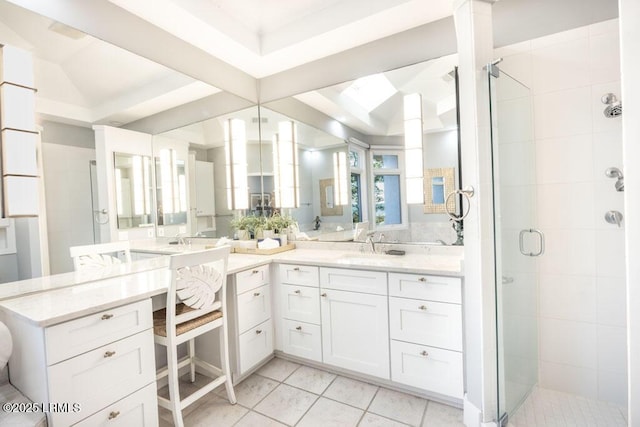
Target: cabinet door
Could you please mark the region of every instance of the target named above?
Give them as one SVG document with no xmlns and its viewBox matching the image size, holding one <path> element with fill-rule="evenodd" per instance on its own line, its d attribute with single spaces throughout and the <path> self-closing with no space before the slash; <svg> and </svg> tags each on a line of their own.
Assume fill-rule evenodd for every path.
<svg viewBox="0 0 640 427">
<path fill-rule="evenodd" d="M 196 216 L 208 216 L 215 215 L 214 181 L 214 164 L 210 162 L 196 161 L 195 164 L 196 190 L 196 198 L 195 202 L 196 208 Z"/>
<path fill-rule="evenodd" d="M 240 356 L 240 374 L 243 374 L 260 362 L 273 353 L 273 330 L 271 320 L 269 320 L 243 333 L 239 336 Z"/>
<path fill-rule="evenodd" d="M 153 427 L 158 425 L 158 410 L 156 393 L 157 391 L 155 381 L 144 388 L 111 405 L 78 423 L 74 427 L 128 427 L 132 426 L 149 427 Z"/>
<path fill-rule="evenodd" d="M 319 325 L 285 319 L 282 326 L 283 344 L 283 351 L 288 354 L 319 362 L 323 361 L 322 360 L 321 329 Z"/>
<path fill-rule="evenodd" d="M 238 327 L 240 334 L 251 328 L 267 320 L 271 317 L 271 305 L 270 288 L 268 284 L 243 293 L 237 296 L 238 312 Z"/>
<path fill-rule="evenodd" d="M 387 297 L 383 296 L 326 289 L 321 289 L 321 304 L 323 359 L 325 363 L 386 379 L 389 379 L 389 341 Z"/>
<path fill-rule="evenodd" d="M 48 368 L 49 401 L 55 403 L 72 402 L 81 404 L 81 412 L 54 412 L 50 414 L 54 425 L 70 425 L 134 392 L 155 381 L 155 368 L 153 334 L 151 329 L 104 346 L 52 366 Z"/>
<path fill-rule="evenodd" d="M 320 314 L 319 289 L 311 287 L 292 285 L 281 285 L 281 302 L 282 318 L 317 324 L 320 324 Z"/>
<path fill-rule="evenodd" d="M 390 337 L 394 339 L 453 350 L 462 351 L 462 319 L 461 306 L 457 304 L 440 303 L 436 302 L 390 297 L 389 301 L 390 325 Z"/>
<path fill-rule="evenodd" d="M 393 381 L 420 388 L 426 390 L 457 398 L 463 398 L 463 370 L 462 353 L 392 340 L 391 345 L 392 377 Z"/>
</svg>

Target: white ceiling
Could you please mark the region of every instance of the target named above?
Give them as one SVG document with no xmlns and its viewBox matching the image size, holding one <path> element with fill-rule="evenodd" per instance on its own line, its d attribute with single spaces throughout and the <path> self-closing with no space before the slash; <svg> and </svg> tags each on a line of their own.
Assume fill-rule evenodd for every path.
<svg viewBox="0 0 640 427">
<path fill-rule="evenodd" d="M 441 29 L 450 30 L 451 22 L 438 26 L 451 12 L 453 0 L 90 0 L 0 0 L 0 42 L 24 48 L 33 53 L 37 90 L 37 110 L 40 118 L 86 126 L 105 123 L 117 126 L 155 118 L 166 119 L 166 111 L 191 105 L 191 115 L 184 124 L 202 120 L 217 95 L 227 92 L 255 104 L 265 89 L 287 96 L 303 92 L 298 99 L 365 134 L 392 135 L 397 131 L 382 118 L 393 114 L 394 108 L 388 102 L 369 114 L 356 111 L 349 112 L 337 89 L 309 90 L 361 76 L 371 69 L 382 71 L 402 65 L 452 53 L 451 32 L 443 34 Z M 569 26 L 583 25 L 616 15 L 615 0 L 502 0 L 493 7 L 497 45 Z M 442 78 L 452 65 L 448 59 L 439 63 L 430 78 L 422 71 L 414 76 L 398 76 L 398 85 L 429 84 L 437 100 L 425 100 L 427 110 L 443 103 Z M 391 49 L 383 41 L 403 34 L 420 35 L 418 39 L 395 39 Z M 436 28 L 438 32 L 426 39 L 422 28 Z M 447 46 L 434 53 L 423 53 L 435 45 Z M 55 22 L 62 24 L 63 33 L 49 29 Z M 563 8 L 555 15 L 554 8 Z M 396 40 L 410 40 L 403 44 Z"/>
<path fill-rule="evenodd" d="M 450 14 L 450 0 L 280 0 L 94 0 L 95 5 L 109 3 L 125 10 L 115 11 L 140 18 L 187 43 L 257 79 L 272 74 L 441 18 Z M 30 2 L 0 0 L 0 43 L 12 44 L 33 52 L 38 92 L 38 111 L 40 118 L 81 125 L 108 124 L 119 126 L 216 93 L 219 89 L 120 48 L 62 25 L 66 35 L 49 29 L 56 21 L 23 8 Z M 48 14 L 55 17 L 73 14 L 73 3 L 54 0 L 55 13 Z M 131 39 L 144 37 L 146 33 L 128 34 Z M 167 51 L 166 55 L 177 56 L 181 52 Z M 113 22 L 122 21 L 122 16 L 114 15 Z M 109 15 L 96 18 L 108 19 Z"/>
</svg>

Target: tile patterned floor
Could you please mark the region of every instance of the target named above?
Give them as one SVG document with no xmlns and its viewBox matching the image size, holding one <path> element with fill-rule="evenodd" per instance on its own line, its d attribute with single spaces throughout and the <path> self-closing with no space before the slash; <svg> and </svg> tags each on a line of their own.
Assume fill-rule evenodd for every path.
<svg viewBox="0 0 640 427">
<path fill-rule="evenodd" d="M 223 387 L 199 400 L 184 411 L 184 422 L 186 427 L 232 426 L 241 427 L 281 427 L 285 426 L 308 427 L 404 427 L 408 426 L 429 427 L 464 427 L 462 410 L 413 396 L 337 375 L 282 359 L 275 358 L 251 376 L 235 387 L 237 405 L 229 404 Z M 509 427 L 575 427 L 592 426 L 620 427 L 627 426 L 625 409 L 616 405 L 556 391 L 543 389 L 536 387 L 522 406 L 510 420 Z M 171 414 L 163 409 L 159 409 L 160 427 L 173 426 Z M 190 393 L 195 386 L 185 380 L 181 385 L 181 393 Z M 167 388 L 160 391 L 168 394 Z"/>
<path fill-rule="evenodd" d="M 578 427 L 587 426 L 619 427 L 627 426 L 626 415 L 626 409 L 614 404 L 591 399 L 562 392 L 540 388 L 536 387 L 514 415 L 509 422 L 509 427 L 557 427 L 574 426 Z"/>
<path fill-rule="evenodd" d="M 337 375 L 282 359 L 275 358 L 251 376 L 235 387 L 237 405 L 229 404 L 223 387 L 199 400 L 184 411 L 184 422 L 186 427 L 206 426 L 267 427 L 297 426 L 302 427 L 347 427 L 351 426 L 374 427 L 414 426 L 421 427 L 462 427 L 462 410 L 413 396 Z M 159 409 L 161 427 L 173 425 L 170 411 Z M 194 386 L 185 380 L 181 385 L 181 392 L 189 394 Z M 160 391 L 168 394 L 167 388 Z"/>
</svg>

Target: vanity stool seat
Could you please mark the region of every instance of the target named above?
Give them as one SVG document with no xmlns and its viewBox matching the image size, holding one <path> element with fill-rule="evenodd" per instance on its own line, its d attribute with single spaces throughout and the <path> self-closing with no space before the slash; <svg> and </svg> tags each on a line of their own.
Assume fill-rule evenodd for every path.
<svg viewBox="0 0 640 427">
<path fill-rule="evenodd" d="M 236 399 L 232 384 L 229 357 L 228 335 L 226 319 L 226 293 L 228 256 L 231 248 L 226 246 L 209 250 L 172 255 L 170 260 L 171 286 L 167 293 L 166 308 L 154 312 L 154 341 L 167 348 L 167 367 L 161 369 L 157 372 L 156 379 L 168 377 L 169 399 L 158 395 L 158 404 L 172 412 L 175 426 L 183 427 L 182 410 L 224 383 L 229 402 L 235 405 Z M 215 329 L 219 329 L 220 368 L 196 357 L 195 337 Z M 212 380 L 185 398 L 181 398 L 178 381 L 181 368 L 190 368 L 190 381 L 195 382 L 196 367 Z M 187 343 L 188 355 L 178 360 L 178 346 L 183 343 Z"/>
</svg>

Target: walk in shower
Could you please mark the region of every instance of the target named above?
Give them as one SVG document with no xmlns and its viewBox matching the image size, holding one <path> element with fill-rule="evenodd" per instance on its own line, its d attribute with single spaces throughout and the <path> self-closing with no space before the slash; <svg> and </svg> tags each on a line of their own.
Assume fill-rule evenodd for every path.
<svg viewBox="0 0 640 427">
<path fill-rule="evenodd" d="M 536 227 L 536 176 L 532 102 L 530 89 L 492 64 L 487 67 L 490 93 L 491 130 L 493 178 L 496 287 L 496 300 L 498 372 L 498 416 L 504 421 L 517 410 L 530 393 L 537 382 L 538 362 L 537 258 L 544 254 L 544 235 Z"/>
</svg>

